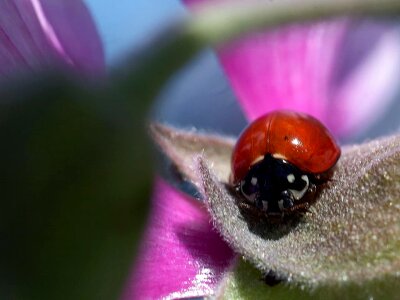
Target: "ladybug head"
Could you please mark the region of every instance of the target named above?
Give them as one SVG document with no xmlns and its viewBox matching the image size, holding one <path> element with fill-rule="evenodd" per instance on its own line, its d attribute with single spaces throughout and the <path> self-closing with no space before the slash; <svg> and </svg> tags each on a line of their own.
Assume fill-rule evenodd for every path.
<svg viewBox="0 0 400 300">
<path fill-rule="evenodd" d="M 306 194 L 312 184 L 310 181 L 311 176 L 305 173 L 295 166 L 284 160 L 275 158 L 268 153 L 263 159 L 252 166 L 244 178 L 239 184 L 238 188 L 247 201 L 253 204 L 259 209 L 265 211 L 267 214 L 282 213 L 293 208 L 299 203 Z"/>
</svg>

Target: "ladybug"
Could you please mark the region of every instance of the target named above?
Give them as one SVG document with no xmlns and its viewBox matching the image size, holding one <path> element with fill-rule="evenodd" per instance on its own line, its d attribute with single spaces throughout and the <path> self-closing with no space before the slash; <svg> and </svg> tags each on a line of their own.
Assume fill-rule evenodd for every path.
<svg viewBox="0 0 400 300">
<path fill-rule="evenodd" d="M 255 120 L 241 134 L 234 148 L 231 161 L 232 171 L 230 181 L 236 190 L 246 201 L 246 205 L 266 216 L 279 216 L 307 210 L 310 204 L 315 199 L 316 186 L 329 179 L 332 169 L 340 157 L 341 151 L 336 141 L 324 125 L 312 116 L 306 114 L 290 111 L 280 110 L 268 113 Z"/>
</svg>

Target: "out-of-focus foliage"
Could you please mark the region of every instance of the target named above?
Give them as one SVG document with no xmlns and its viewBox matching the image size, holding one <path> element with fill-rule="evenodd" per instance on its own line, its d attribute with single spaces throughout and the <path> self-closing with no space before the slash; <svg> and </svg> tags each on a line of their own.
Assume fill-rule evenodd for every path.
<svg viewBox="0 0 400 300">
<path fill-rule="evenodd" d="M 150 157 L 144 132 L 143 111 L 134 106 L 135 99 L 125 99 L 105 86 L 103 90 L 93 89 L 89 86 L 84 86 L 69 78 L 54 74 L 41 74 L 37 78 L 8 82 L 1 91 L 0 118 L 0 137 L 3 142 L 0 152 L 1 178 L 0 182 L 1 198 L 0 228 L 2 237 L 1 274 L 1 298 L 7 298 L 11 296 L 24 299 L 111 299 L 119 293 L 131 262 L 134 249 L 146 211 L 152 163 Z"/>
</svg>

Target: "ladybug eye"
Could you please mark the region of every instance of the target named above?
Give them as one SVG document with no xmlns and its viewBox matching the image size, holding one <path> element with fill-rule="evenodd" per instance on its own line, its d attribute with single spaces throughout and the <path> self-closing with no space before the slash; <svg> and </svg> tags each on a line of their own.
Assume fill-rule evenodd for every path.
<svg viewBox="0 0 400 300">
<path fill-rule="evenodd" d="M 250 177 L 252 178 L 248 178 L 240 183 L 240 189 L 245 198 L 251 202 L 254 203 L 257 195 L 259 191 L 258 178 L 256 177 Z"/>
</svg>

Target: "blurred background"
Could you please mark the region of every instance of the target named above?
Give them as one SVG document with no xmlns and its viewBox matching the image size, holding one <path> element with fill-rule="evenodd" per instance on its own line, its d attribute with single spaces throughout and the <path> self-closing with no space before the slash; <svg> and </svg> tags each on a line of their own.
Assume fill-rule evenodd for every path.
<svg viewBox="0 0 400 300">
<path fill-rule="evenodd" d="M 215 56 L 211 50 L 204 50 L 170 80 L 156 100 L 152 113 L 152 118 L 176 126 L 189 128 L 194 127 L 207 131 L 211 131 L 229 135 L 238 135 L 247 122 L 237 103 L 231 88 Z M 111 69 L 122 59 L 134 49 L 139 49 L 146 46 L 156 34 L 177 17 L 182 16 L 188 13 L 179 0 L 157 0 L 153 1 L 139 0 L 121 0 L 116 4 L 106 0 L 86 0 L 100 32 L 104 44 L 107 63 Z M 342 141 L 342 143 L 353 143 L 362 141 L 398 131 L 400 127 L 400 119 L 397 115 L 400 111 L 400 101 L 394 101 L 393 106 L 388 108 L 385 115 L 373 126 L 366 131 Z"/>
<path fill-rule="evenodd" d="M 185 127 L 194 127 L 230 135 L 237 135 L 246 123 L 245 119 L 236 101 L 232 91 L 219 65 L 215 56 L 211 50 L 206 50 L 201 53 L 188 65 L 174 76 L 158 98 L 153 113 L 153 118 L 173 125 Z M 183 16 L 188 13 L 179 0 L 158 0 L 154 1 L 140 0 L 120 0 L 117 5 L 111 1 L 103 0 L 86 0 L 92 13 L 104 44 L 107 63 L 111 68 L 127 55 L 134 49 L 139 49 L 146 46 L 159 31 L 178 17 Z"/>
</svg>

